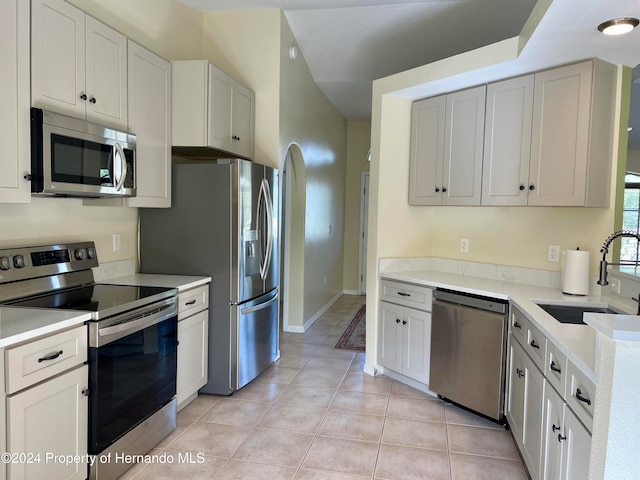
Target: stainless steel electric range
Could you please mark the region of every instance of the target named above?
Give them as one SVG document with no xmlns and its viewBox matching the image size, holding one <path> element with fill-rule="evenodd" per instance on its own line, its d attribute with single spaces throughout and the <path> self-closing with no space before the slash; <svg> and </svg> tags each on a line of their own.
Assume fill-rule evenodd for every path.
<svg viewBox="0 0 640 480">
<path fill-rule="evenodd" d="M 59 309 L 91 312 L 92 321 L 88 322 L 89 348 L 89 438 L 88 453 L 110 461 L 96 461 L 89 470 L 89 479 L 114 480 L 132 465 L 113 461 L 117 454 L 143 455 L 176 428 L 177 313 L 177 290 L 163 287 L 147 287 L 96 283 L 91 268 L 99 266 L 94 242 L 0 249 L 0 304 L 39 309 Z"/>
</svg>

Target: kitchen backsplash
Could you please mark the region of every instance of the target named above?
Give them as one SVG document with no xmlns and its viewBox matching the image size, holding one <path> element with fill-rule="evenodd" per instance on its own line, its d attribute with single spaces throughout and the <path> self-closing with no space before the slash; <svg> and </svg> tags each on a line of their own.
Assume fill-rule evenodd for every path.
<svg viewBox="0 0 640 480">
<path fill-rule="evenodd" d="M 109 280 L 118 277 L 136 273 L 136 259 L 127 259 L 129 260 L 114 261 L 101 264 L 97 267 L 93 268 L 94 280 L 98 282 Z"/>
<path fill-rule="evenodd" d="M 502 281 L 526 284 L 560 289 L 562 284 L 562 276 L 560 272 L 531 269 L 519 267 L 465 261 L 433 257 L 423 257 L 419 258 L 397 258 L 379 259 L 379 272 L 433 270 L 443 272 Z M 594 279 L 589 283 L 593 285 L 592 290 L 597 287 Z"/>
</svg>

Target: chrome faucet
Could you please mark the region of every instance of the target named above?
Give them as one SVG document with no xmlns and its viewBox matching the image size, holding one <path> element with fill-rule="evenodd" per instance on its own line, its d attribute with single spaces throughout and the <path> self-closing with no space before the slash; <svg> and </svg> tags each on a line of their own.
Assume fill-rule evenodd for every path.
<svg viewBox="0 0 640 480">
<path fill-rule="evenodd" d="M 599 269 L 599 279 L 596 283 L 602 286 L 608 285 L 607 276 L 607 267 L 610 265 L 618 266 L 623 265 L 631 265 L 640 266 L 640 260 L 616 263 L 610 263 L 606 261 L 606 256 L 610 245 L 617 237 L 631 237 L 636 238 L 640 243 L 640 233 L 629 230 L 622 230 L 617 232 L 616 232 L 606 238 L 600 251 L 603 254 Z"/>
</svg>

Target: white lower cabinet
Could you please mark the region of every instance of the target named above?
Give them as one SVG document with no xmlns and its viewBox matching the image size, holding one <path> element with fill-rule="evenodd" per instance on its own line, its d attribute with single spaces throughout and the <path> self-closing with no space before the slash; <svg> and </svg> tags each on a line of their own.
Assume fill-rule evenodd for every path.
<svg viewBox="0 0 640 480">
<path fill-rule="evenodd" d="M 511 337 L 510 347 L 509 392 L 506 415 L 528 470 L 532 479 L 539 479 L 542 447 L 541 439 L 542 431 L 544 384 L 544 377 L 520 345 Z"/>
<path fill-rule="evenodd" d="M 578 419 L 570 408 L 566 408 L 565 412 L 562 454 L 561 474 L 559 478 L 562 480 L 576 480 L 589 478 L 589 461 L 591 450 L 591 434 L 583 424 Z"/>
<path fill-rule="evenodd" d="M 59 480 L 85 479 L 87 475 L 87 463 L 73 461 L 67 463 L 61 458 L 73 458 L 86 459 L 88 437 L 88 397 L 84 394 L 88 384 L 88 366 L 84 365 L 69 372 L 46 381 L 7 398 L 7 452 L 16 455 L 16 461 L 7 465 L 9 479 L 49 480 Z M 21 461 L 20 453 L 24 455 L 24 461 Z"/>
<path fill-rule="evenodd" d="M 381 285 L 382 295 L 386 298 L 392 298 L 396 303 L 384 301 L 379 301 L 379 308 L 378 363 L 384 367 L 407 377 L 427 386 L 429 382 L 430 346 L 431 342 L 431 289 L 424 287 L 382 280 Z M 428 311 L 420 310 L 406 306 L 407 303 L 415 306 L 415 298 L 420 298 L 421 302 Z"/>
<path fill-rule="evenodd" d="M 87 359 L 87 327 L 83 325 L 11 347 L 3 351 L 4 367 L 7 421 L 6 436 L 6 447 L 12 461 L 6 463 L 7 479 L 52 480 L 66 480 L 85 479 L 87 475 L 88 415 L 88 367 L 85 363 Z M 69 462 L 60 459 L 70 457 L 75 460 Z"/>
<path fill-rule="evenodd" d="M 588 476 L 591 443 L 590 422 L 593 403 L 589 398 L 594 398 L 595 387 L 534 324 L 525 317 L 516 307 L 512 306 L 512 321 L 510 327 L 506 411 L 506 416 L 530 476 L 532 480 L 586 480 Z M 574 412 L 576 401 L 578 406 L 586 405 L 582 410 Z M 588 402 L 573 398 L 577 390 L 581 397 Z M 531 349 L 531 340 L 540 347 Z M 581 421 L 577 413 L 586 419 Z M 567 385 L 565 394 L 565 381 Z"/>
<path fill-rule="evenodd" d="M 176 385 L 177 408 L 179 411 L 197 397 L 198 390 L 207 382 L 208 368 L 208 331 L 209 317 L 208 300 L 209 284 L 182 292 L 178 296 L 179 307 L 178 328 L 177 376 Z"/>
<path fill-rule="evenodd" d="M 580 421 L 556 391 L 547 383 L 545 391 L 544 437 L 543 435 L 545 461 L 541 473 L 541 480 L 576 480 L 588 478 L 590 450 L 591 446 L 591 435 L 585 426 Z"/>
</svg>

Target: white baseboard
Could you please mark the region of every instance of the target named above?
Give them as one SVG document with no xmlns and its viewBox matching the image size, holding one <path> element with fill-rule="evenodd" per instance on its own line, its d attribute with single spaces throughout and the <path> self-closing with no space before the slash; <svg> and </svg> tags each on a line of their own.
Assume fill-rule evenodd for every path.
<svg viewBox="0 0 640 480">
<path fill-rule="evenodd" d="M 304 333 L 305 331 L 305 327 L 303 326 L 290 326 L 284 331 L 292 333 Z"/>
<path fill-rule="evenodd" d="M 339 292 L 323 307 L 304 324 L 304 332 L 309 328 L 328 310 L 343 294 L 342 292 Z"/>
<path fill-rule="evenodd" d="M 406 385 L 424 393 L 437 398 L 437 394 L 429 390 L 428 386 L 420 382 L 414 380 L 403 375 L 388 369 L 383 371 L 383 374 Z"/>
<path fill-rule="evenodd" d="M 344 290 L 343 293 L 345 295 L 352 295 L 357 296 L 361 295 L 359 291 L 355 290 Z"/>
</svg>

